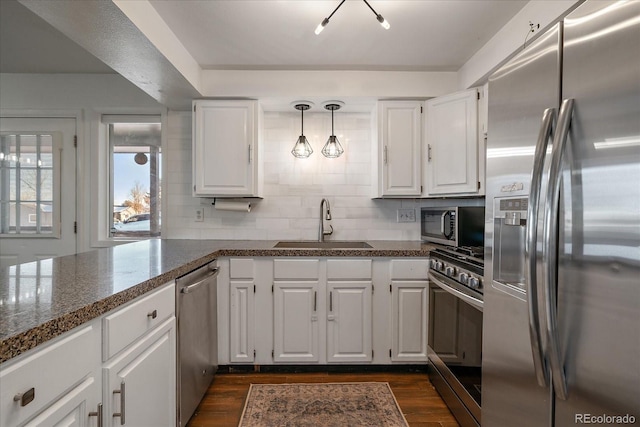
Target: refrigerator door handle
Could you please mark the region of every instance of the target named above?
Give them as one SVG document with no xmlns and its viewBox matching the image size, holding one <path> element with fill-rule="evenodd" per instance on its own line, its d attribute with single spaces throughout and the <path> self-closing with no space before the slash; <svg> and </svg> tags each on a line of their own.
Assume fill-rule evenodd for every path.
<svg viewBox="0 0 640 427">
<path fill-rule="evenodd" d="M 544 361 L 544 353 L 542 348 L 539 316 L 538 285 L 536 272 L 537 256 L 537 229 L 543 169 L 548 143 L 551 138 L 556 114 L 555 109 L 549 108 L 543 112 L 541 125 L 535 151 L 527 215 L 525 253 L 526 276 L 529 329 L 534 366 L 537 382 L 542 387 L 547 387 L 549 381 L 547 368 Z"/>
<path fill-rule="evenodd" d="M 567 400 L 568 395 L 566 377 L 560 353 L 557 320 L 557 264 L 558 252 L 556 243 L 559 230 L 558 217 L 562 159 L 567 141 L 574 105 L 574 99 L 564 99 L 561 104 L 556 132 L 553 141 L 553 150 L 550 167 L 548 187 L 544 218 L 544 230 L 542 254 L 544 260 L 543 267 L 545 271 L 544 278 L 545 311 L 547 346 L 547 355 L 551 370 L 554 389 L 557 397 L 563 400 Z"/>
</svg>

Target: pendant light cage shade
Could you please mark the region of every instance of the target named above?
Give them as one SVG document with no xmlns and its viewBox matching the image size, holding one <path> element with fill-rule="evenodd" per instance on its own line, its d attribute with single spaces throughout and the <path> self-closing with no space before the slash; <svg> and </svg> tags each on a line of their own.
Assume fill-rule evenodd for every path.
<svg viewBox="0 0 640 427">
<path fill-rule="evenodd" d="M 321 151 L 324 156 L 328 158 L 336 158 L 343 154 L 344 150 L 334 132 L 334 122 L 333 113 L 341 108 L 341 104 L 335 103 L 328 103 L 323 107 L 331 112 L 331 122 L 332 128 L 331 135 L 328 139 L 327 142 Z"/>
<path fill-rule="evenodd" d="M 301 103 L 293 105 L 295 106 L 293 107 L 301 112 L 301 134 L 298 138 L 291 152 L 294 157 L 299 158 L 308 158 L 313 152 L 313 150 L 307 139 L 304 135 L 304 111 L 311 108 L 311 104 Z"/>
<path fill-rule="evenodd" d="M 323 155 L 328 158 L 336 158 L 343 154 L 344 150 L 341 145 L 338 139 L 335 135 L 331 135 L 322 150 Z"/>
<path fill-rule="evenodd" d="M 314 152 L 310 145 L 307 139 L 304 135 L 300 135 L 291 152 L 295 157 L 300 158 L 307 158 Z"/>
</svg>

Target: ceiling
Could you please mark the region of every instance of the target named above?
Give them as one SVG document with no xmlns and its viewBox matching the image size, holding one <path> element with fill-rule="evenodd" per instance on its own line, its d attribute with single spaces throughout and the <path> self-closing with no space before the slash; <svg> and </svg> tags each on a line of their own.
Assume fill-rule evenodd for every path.
<svg viewBox="0 0 640 427">
<path fill-rule="evenodd" d="M 14 0 L 0 0 L 0 73 L 115 73 L 112 69 L 36 15 L 24 6 Z"/>
<path fill-rule="evenodd" d="M 528 2 L 521 0 L 371 0 L 370 5 L 392 25 L 388 31 L 379 26 L 374 15 L 362 0 L 346 0 L 320 35 L 314 35 L 314 28 L 340 4 L 338 0 L 151 0 L 151 4 L 202 69 L 295 70 L 341 70 L 456 71 Z M 0 72 L 25 73 L 114 73 L 112 69 L 15 0 L 0 0 Z"/>
<path fill-rule="evenodd" d="M 319 36 L 314 33 L 316 26 L 340 4 L 340 0 L 226 0 L 208 1 L 186 0 L 181 1 L 149 0 L 152 5 L 203 69 L 272 69 L 450 71 L 456 71 L 523 7 L 528 1 L 482 0 L 371 0 L 370 5 L 392 25 L 387 31 L 380 26 L 374 14 L 362 0 L 347 0 L 335 14 Z"/>
</svg>

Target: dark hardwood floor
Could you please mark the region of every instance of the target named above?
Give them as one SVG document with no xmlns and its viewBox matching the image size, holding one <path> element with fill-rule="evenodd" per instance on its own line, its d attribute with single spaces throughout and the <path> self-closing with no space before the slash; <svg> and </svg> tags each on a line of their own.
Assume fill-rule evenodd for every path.
<svg viewBox="0 0 640 427">
<path fill-rule="evenodd" d="M 354 373 L 315 372 L 311 373 L 223 373 L 216 376 L 206 395 L 186 427 L 237 426 L 240 420 L 250 383 L 304 383 L 355 382 L 388 382 L 410 427 L 458 427 L 458 424 L 430 382 L 426 373 L 420 372 L 376 372 Z"/>
</svg>

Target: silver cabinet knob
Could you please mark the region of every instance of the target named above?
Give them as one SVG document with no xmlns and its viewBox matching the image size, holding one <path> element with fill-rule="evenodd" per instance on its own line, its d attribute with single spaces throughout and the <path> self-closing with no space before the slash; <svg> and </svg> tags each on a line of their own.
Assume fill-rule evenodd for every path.
<svg viewBox="0 0 640 427">
<path fill-rule="evenodd" d="M 33 401 L 35 397 L 35 387 L 34 389 L 33 387 L 28 390 L 22 393 L 18 393 L 14 396 L 13 400 L 16 402 L 20 402 L 20 406 L 24 407 Z"/>
</svg>

